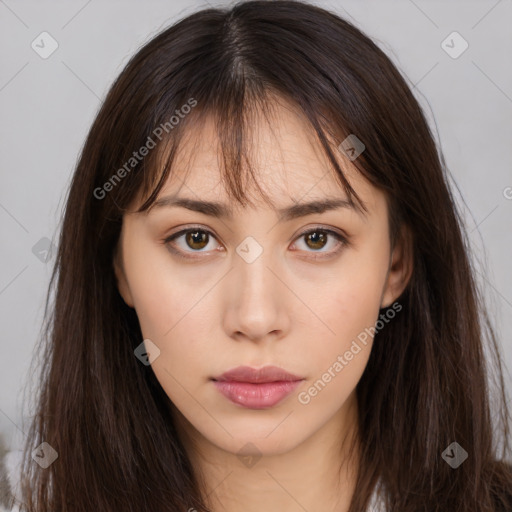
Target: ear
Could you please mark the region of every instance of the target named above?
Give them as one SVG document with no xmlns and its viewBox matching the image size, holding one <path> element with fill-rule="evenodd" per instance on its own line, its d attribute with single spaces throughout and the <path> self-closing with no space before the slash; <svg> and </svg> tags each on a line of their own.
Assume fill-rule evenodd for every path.
<svg viewBox="0 0 512 512">
<path fill-rule="evenodd" d="M 389 307 L 402 293 L 405 289 L 411 277 L 413 269 L 413 251 L 412 236 L 410 230 L 404 225 L 402 225 L 394 245 L 390 259 L 390 264 L 381 301 L 381 308 Z"/>
<path fill-rule="evenodd" d="M 118 290 L 124 301 L 128 306 L 132 308 L 134 307 L 131 292 L 127 282 L 126 275 L 124 271 L 124 267 L 122 261 L 122 256 L 119 242 L 114 252 L 113 263 L 114 271 L 117 283 Z"/>
</svg>

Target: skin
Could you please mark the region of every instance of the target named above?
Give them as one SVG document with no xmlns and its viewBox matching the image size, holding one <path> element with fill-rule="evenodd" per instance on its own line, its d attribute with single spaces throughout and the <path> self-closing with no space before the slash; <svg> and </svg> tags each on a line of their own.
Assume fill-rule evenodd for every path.
<svg viewBox="0 0 512 512">
<path fill-rule="evenodd" d="M 261 200 L 256 207 L 234 207 L 221 184 L 217 158 L 217 142 L 213 122 L 207 122 L 184 139 L 174 167 L 188 171 L 173 174 L 158 197 L 179 193 L 180 197 L 224 202 L 234 210 L 232 218 L 217 218 L 180 207 L 155 207 L 147 213 L 126 213 L 114 262 L 119 289 L 124 301 L 136 310 L 144 337 L 159 347 L 160 355 L 151 363 L 154 373 L 173 404 L 178 430 L 208 497 L 207 503 L 215 511 L 346 511 L 353 493 L 358 462 L 356 386 L 365 368 L 372 347 L 372 338 L 334 378 L 306 404 L 299 402 L 299 394 L 312 386 L 349 348 L 358 335 L 377 321 L 380 307 L 391 305 L 402 292 L 410 278 L 411 266 L 401 241 L 391 250 L 388 228 L 388 209 L 385 195 L 363 178 L 340 151 L 339 161 L 350 183 L 370 210 L 365 217 L 355 210 L 343 208 L 280 222 L 276 211 Z M 285 101 L 279 103 L 272 125 L 259 118 L 252 137 L 253 163 L 259 183 L 278 208 L 315 199 L 346 198 L 312 132 Z M 209 379 L 239 365 L 259 367 L 271 363 L 306 379 L 289 397 L 270 409 L 252 410 L 236 405 L 221 395 Z M 333 229 L 348 238 L 343 246 L 330 234 L 324 245 L 301 235 L 305 229 Z M 182 229 L 199 227 L 212 233 L 205 245 L 184 235 L 166 245 L 164 239 Z M 253 262 L 247 263 L 235 250 L 250 235 L 264 250 Z M 195 258 L 181 258 L 169 250 L 170 245 Z M 241 453 L 261 458 L 243 459 L 237 454 Z"/>
</svg>

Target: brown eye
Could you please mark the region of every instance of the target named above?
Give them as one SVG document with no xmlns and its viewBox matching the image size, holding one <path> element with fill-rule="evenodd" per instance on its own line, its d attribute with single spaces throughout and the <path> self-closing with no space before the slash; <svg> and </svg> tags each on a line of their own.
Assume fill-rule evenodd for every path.
<svg viewBox="0 0 512 512">
<path fill-rule="evenodd" d="M 185 237 L 185 241 L 191 249 L 199 250 L 204 248 L 208 243 L 209 239 L 209 235 L 207 232 L 199 230 L 194 231 L 190 231 L 186 232 Z"/>
<path fill-rule="evenodd" d="M 324 258 L 328 258 L 337 254 L 348 244 L 348 239 L 339 233 L 330 229 L 324 229 L 319 227 L 305 231 L 296 239 L 294 250 L 300 249 L 299 250 L 309 255 L 305 256 L 315 259 Z M 324 250 L 325 246 L 328 248 Z"/>
<path fill-rule="evenodd" d="M 305 235 L 306 243 L 309 247 L 315 250 L 321 249 L 326 245 L 327 241 L 327 237 L 326 233 L 318 230 L 316 231 L 311 231 Z"/>
<path fill-rule="evenodd" d="M 302 233 L 294 244 L 305 244 L 298 248 L 301 252 L 309 253 L 309 257 L 315 259 L 332 257 L 336 255 L 344 246 L 348 245 L 348 239 L 337 232 L 330 229 L 316 228 Z M 211 251 L 206 249 L 217 238 L 208 230 L 197 228 L 190 228 L 178 232 L 166 238 L 164 242 L 170 252 L 184 258 L 189 258 L 200 257 L 201 253 L 211 253 Z M 212 249 L 215 251 L 219 251 L 223 250 L 221 245 L 214 245 Z M 324 250 L 325 246 L 329 249 Z"/>
<path fill-rule="evenodd" d="M 215 237 L 210 231 L 196 227 L 191 228 L 180 231 L 166 238 L 164 242 L 170 252 L 184 258 L 194 258 L 196 252 L 197 254 L 212 252 L 208 249 L 219 250 L 220 246 L 213 244 L 212 248 L 212 241 L 216 241 Z"/>
</svg>

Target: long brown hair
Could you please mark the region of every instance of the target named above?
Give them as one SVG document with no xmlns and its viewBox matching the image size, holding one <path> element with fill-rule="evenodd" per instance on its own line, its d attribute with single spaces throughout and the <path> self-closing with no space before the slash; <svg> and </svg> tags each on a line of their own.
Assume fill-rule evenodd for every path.
<svg viewBox="0 0 512 512">
<path fill-rule="evenodd" d="M 246 152 L 250 145 L 244 138 L 251 108 L 267 109 L 273 94 L 289 99 L 315 130 L 342 186 L 352 200 L 355 195 L 336 160 L 332 147 L 354 133 L 367 148 L 353 163 L 364 176 L 387 194 L 392 237 L 399 236 L 399 227 L 406 224 L 413 238 L 413 276 L 399 300 L 404 310 L 376 334 L 369 361 L 357 388 L 362 449 L 359 474 L 350 512 L 364 511 L 376 486 L 380 481 L 389 512 L 448 511 L 481 512 L 512 509 L 512 471 L 505 461 L 510 454 L 509 421 L 503 375 L 496 341 L 474 278 L 468 241 L 449 186 L 446 166 L 421 109 L 406 81 L 384 53 L 354 25 L 317 6 L 290 0 L 240 2 L 228 9 L 206 9 L 188 16 L 154 37 L 133 56 L 109 91 L 88 134 L 71 183 L 63 219 L 58 252 L 48 294 L 45 332 L 40 341 L 37 404 L 27 439 L 22 468 L 22 510 L 34 512 L 65 511 L 206 511 L 204 495 L 172 421 L 168 399 L 151 370 L 133 355 L 143 339 L 135 311 L 125 305 L 118 291 L 112 264 L 124 212 L 138 193 L 147 199 L 139 211 L 149 208 L 172 170 L 174 156 L 185 131 L 207 115 L 215 116 L 224 160 L 223 179 L 231 199 L 245 205 L 244 172 L 252 172 Z M 31 452 L 44 441 L 57 451 L 59 457 L 46 469 L 33 462 Z M 441 455 L 455 441 L 469 456 L 456 470 Z M 142 159 L 132 155 L 142 147 L 150 149 Z M 498 405 L 493 418 L 490 397 L 496 397 Z"/>
</svg>

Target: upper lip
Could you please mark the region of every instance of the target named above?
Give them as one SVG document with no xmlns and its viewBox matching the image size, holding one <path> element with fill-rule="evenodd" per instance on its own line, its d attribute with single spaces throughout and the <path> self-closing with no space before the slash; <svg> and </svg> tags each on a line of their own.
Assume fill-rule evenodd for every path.
<svg viewBox="0 0 512 512">
<path fill-rule="evenodd" d="M 266 366 L 258 369 L 247 366 L 240 366 L 227 371 L 218 377 L 214 377 L 214 381 L 230 381 L 254 383 L 263 383 L 283 381 L 294 381 L 303 380 L 303 378 L 290 373 L 279 367 L 273 366 Z"/>
</svg>

